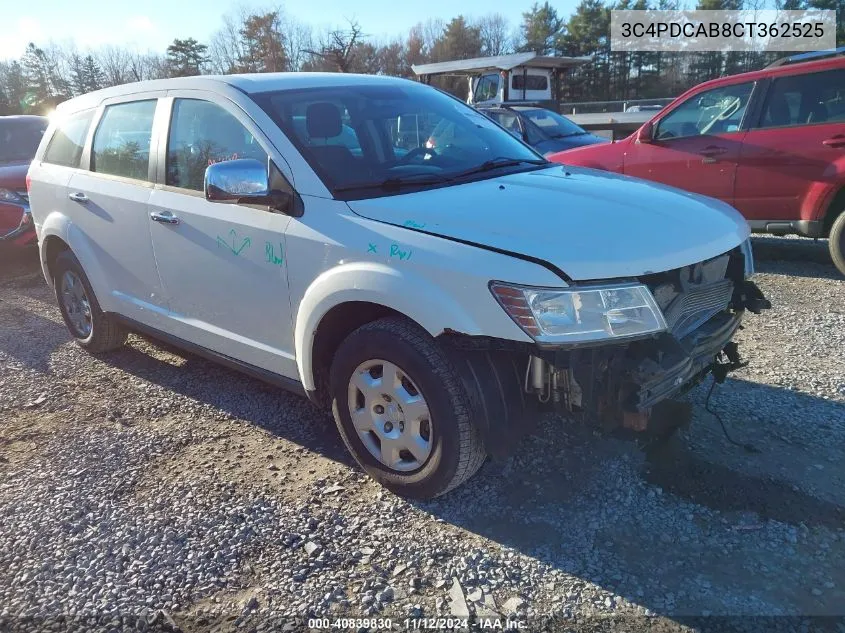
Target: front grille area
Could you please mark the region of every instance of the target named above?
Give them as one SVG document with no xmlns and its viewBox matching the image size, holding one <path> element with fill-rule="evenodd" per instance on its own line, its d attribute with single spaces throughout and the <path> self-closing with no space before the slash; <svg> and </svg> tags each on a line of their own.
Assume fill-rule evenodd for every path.
<svg viewBox="0 0 845 633">
<path fill-rule="evenodd" d="M 734 285 L 728 273 L 732 270 L 731 259 L 736 256 L 731 252 L 700 263 L 642 278 L 651 290 L 665 317 L 670 333 L 680 340 L 719 313 L 727 309 L 732 299 Z"/>
<path fill-rule="evenodd" d="M 682 293 L 663 311 L 670 331 L 677 338 L 682 338 L 694 330 L 714 316 L 728 307 L 733 293 L 733 284 L 728 278 L 699 288 L 694 288 Z"/>
<path fill-rule="evenodd" d="M 14 192 L 19 196 L 27 203 L 29 202 L 28 190 L 24 189 L 19 189 Z"/>
</svg>

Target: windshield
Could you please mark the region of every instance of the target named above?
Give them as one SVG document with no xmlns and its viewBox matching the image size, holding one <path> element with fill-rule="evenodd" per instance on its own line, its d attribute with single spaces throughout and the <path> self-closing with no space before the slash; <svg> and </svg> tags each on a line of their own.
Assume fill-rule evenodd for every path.
<svg viewBox="0 0 845 633">
<path fill-rule="evenodd" d="M 47 126 L 47 121 L 35 120 L 0 119 L 0 163 L 7 163 L 32 160 L 45 130 Z"/>
<path fill-rule="evenodd" d="M 360 85 L 283 91 L 256 95 L 255 99 L 283 130 L 336 197 L 346 199 L 387 195 L 400 186 L 402 190 L 435 186 L 458 179 L 479 179 L 538 167 L 547 164 L 545 160 L 481 113 L 455 99 L 432 88 L 407 82 L 407 85 Z"/>
<path fill-rule="evenodd" d="M 571 121 L 560 115 L 552 111 L 543 109 L 531 109 L 524 110 L 520 113 L 541 129 L 545 134 L 551 138 L 558 138 L 586 133 L 587 132 Z"/>
</svg>

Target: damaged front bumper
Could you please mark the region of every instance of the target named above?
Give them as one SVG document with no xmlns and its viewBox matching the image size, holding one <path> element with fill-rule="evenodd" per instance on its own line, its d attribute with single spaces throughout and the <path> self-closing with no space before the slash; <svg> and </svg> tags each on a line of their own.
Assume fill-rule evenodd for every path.
<svg viewBox="0 0 845 633">
<path fill-rule="evenodd" d="M 558 411 L 576 416 L 605 430 L 663 431 L 667 424 L 666 417 L 674 417 L 677 424 L 684 424 L 678 409 L 667 404 L 670 399 L 683 394 L 713 372 L 718 380 L 723 380 L 726 374 L 742 365 L 736 343 L 731 342 L 747 310 L 756 313 L 771 306 L 753 282 L 745 280 L 736 287 L 730 308 L 719 312 L 680 339 L 667 331 L 655 337 L 625 344 L 573 350 L 558 350 L 535 357 L 526 381 L 526 391 L 542 386 L 538 394 L 541 401 L 551 403 Z M 537 371 L 543 371 L 547 377 L 539 380 Z"/>
</svg>

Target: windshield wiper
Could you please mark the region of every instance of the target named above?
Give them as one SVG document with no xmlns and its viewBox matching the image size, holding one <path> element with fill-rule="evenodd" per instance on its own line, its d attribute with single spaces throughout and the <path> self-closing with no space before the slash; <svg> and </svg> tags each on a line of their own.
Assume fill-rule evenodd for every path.
<svg viewBox="0 0 845 633">
<path fill-rule="evenodd" d="M 456 174 L 451 174 L 451 179 L 456 179 L 501 168 L 522 165 L 522 164 L 539 165 L 544 165 L 549 163 L 544 159 L 525 159 L 502 157 L 498 158 L 490 159 L 475 167 Z"/>
<path fill-rule="evenodd" d="M 429 174 L 418 174 L 399 177 L 391 177 L 381 181 L 358 183 L 353 183 L 332 188 L 334 191 L 338 192 L 367 189 L 397 190 L 407 186 L 421 186 L 437 184 L 441 184 L 450 180 L 442 176 L 433 176 Z"/>
</svg>

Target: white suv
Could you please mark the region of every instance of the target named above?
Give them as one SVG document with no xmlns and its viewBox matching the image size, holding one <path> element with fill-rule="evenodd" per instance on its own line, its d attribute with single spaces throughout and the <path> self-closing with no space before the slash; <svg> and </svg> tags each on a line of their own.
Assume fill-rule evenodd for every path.
<svg viewBox="0 0 845 633">
<path fill-rule="evenodd" d="M 551 164 L 482 114 L 432 87 L 385 77 L 302 73 L 190 78 L 135 83 L 82 96 L 61 104 L 29 171 L 29 187 L 44 273 L 72 335 L 85 348 L 97 354 L 124 344 L 128 330 L 152 335 L 304 394 L 332 412 L 345 443 L 364 469 L 388 488 L 409 496 L 430 497 L 447 491 L 473 475 L 488 454 L 505 455 L 541 409 L 548 407 L 609 429 L 647 430 L 666 426 L 665 401 L 713 370 L 734 367 L 739 361 L 730 340 L 746 307 L 756 311 L 767 303 L 748 277 L 752 267 L 747 225 L 739 214 L 721 202 L 613 174 Z M 461 132 L 443 147 L 425 147 L 430 130 L 445 120 Z M 400 120 L 425 128 L 399 138 Z"/>
</svg>

